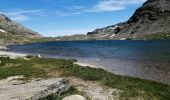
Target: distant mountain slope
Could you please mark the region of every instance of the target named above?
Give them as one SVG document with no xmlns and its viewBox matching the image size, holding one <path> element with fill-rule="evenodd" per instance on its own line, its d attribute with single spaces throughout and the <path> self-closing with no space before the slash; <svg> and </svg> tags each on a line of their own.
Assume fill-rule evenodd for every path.
<svg viewBox="0 0 170 100">
<path fill-rule="evenodd" d="M 31 31 L 33 30 L 28 29 L 21 25 L 13 21 L 4 15 L 2 14 L 0 14 L 0 32 L 4 32 L 2 31 L 7 32 L 12 33 L 12 34 L 20 36 L 29 37 L 33 38 L 34 37 L 40 37 L 40 35 L 36 32 Z"/>
<path fill-rule="evenodd" d="M 45 38 L 43 37 L 38 33 L 26 28 L 23 26 L 13 21 L 4 15 L 2 14 L 0 14 L 0 46 L 3 45 L 19 44 L 26 43 L 34 42 L 49 41 L 53 41 L 56 39 L 52 38 Z"/>
<path fill-rule="evenodd" d="M 96 39 L 144 39 L 150 37 L 150 39 L 154 38 L 159 39 L 170 39 L 170 34 L 169 36 L 170 30 L 170 0 L 149 0 L 145 2 L 142 7 L 138 8 L 130 19 L 126 22 L 121 23 L 103 28 L 99 29 L 97 29 L 94 31 L 87 34 L 89 38 Z"/>
</svg>

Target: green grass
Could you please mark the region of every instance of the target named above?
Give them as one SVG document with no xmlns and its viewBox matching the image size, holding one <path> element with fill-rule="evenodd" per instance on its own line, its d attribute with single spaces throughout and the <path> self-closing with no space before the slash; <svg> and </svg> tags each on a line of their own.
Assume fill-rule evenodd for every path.
<svg viewBox="0 0 170 100">
<path fill-rule="evenodd" d="M 132 99 L 141 98 L 145 100 L 170 100 L 170 86 L 164 84 L 151 81 L 144 80 L 136 78 L 133 78 L 125 76 L 116 75 L 112 73 L 106 71 L 102 69 L 98 69 L 87 67 L 82 67 L 73 63 L 75 62 L 72 60 L 57 59 L 43 58 L 40 59 L 35 57 L 30 57 L 29 56 L 30 60 L 19 59 L 14 59 L 14 60 L 7 58 L 1 57 L 0 60 L 1 61 L 0 68 L 0 79 L 2 79 L 6 78 L 10 76 L 19 75 L 24 75 L 28 78 L 38 77 L 45 78 L 51 77 L 47 74 L 51 71 L 56 72 L 56 73 L 60 72 L 60 76 L 71 77 L 69 76 L 74 76 L 81 79 L 91 81 L 96 81 L 102 84 L 103 85 L 121 90 L 120 97 L 120 99 Z"/>
<path fill-rule="evenodd" d="M 151 40 L 170 40 L 170 33 L 163 32 L 159 32 L 159 33 L 150 34 L 142 36 L 140 36 L 136 39 L 142 40 L 140 39 Z"/>
<path fill-rule="evenodd" d="M 22 59 L 13 60 L 7 57 L 8 58 L 5 58 L 1 57 L 0 60 L 1 61 L 0 68 L 0 79 L 2 79 L 6 78 L 10 76 L 20 75 L 24 75 L 29 78 L 38 77 L 43 77 L 41 76 L 45 77 L 45 72 L 46 74 L 45 70 L 44 70 L 41 68 L 34 67 L 33 63 L 25 63 L 27 62 Z"/>
<path fill-rule="evenodd" d="M 3 41 L 1 42 L 5 44 L 0 44 L 0 45 L 13 44 L 18 44 L 27 43 L 42 42 L 50 41 L 54 41 L 57 39 L 50 37 L 44 37 L 30 38 L 25 37 L 27 36 L 16 35 L 9 33 L 4 33 L 0 32 L 0 42 Z"/>
</svg>

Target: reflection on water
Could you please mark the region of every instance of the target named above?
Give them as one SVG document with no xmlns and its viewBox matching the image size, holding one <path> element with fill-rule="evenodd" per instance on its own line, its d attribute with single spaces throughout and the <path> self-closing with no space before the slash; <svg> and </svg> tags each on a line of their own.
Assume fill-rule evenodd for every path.
<svg viewBox="0 0 170 100">
<path fill-rule="evenodd" d="M 10 46 L 10 51 L 26 53 L 33 54 L 38 54 L 38 53 L 45 57 L 52 57 L 57 58 L 55 57 L 72 58 L 77 59 L 82 63 L 87 63 L 94 66 L 99 67 L 101 67 L 109 71 L 111 71 L 117 74 L 125 75 L 142 78 L 170 84 L 170 41 L 73 41 L 71 42 L 52 42 L 38 43 L 30 44 L 15 46 Z"/>
</svg>

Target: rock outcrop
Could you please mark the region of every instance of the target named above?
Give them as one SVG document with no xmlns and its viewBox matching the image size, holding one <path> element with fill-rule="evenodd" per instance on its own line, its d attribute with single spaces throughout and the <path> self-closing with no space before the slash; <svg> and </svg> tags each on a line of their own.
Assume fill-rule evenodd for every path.
<svg viewBox="0 0 170 100">
<path fill-rule="evenodd" d="M 125 38 L 125 39 L 129 38 L 130 39 L 134 39 L 145 35 L 157 33 L 162 32 L 170 33 L 170 0 L 149 0 L 145 2 L 142 7 L 138 8 L 133 15 L 128 21 L 107 27 L 99 29 L 97 29 L 94 31 L 87 34 L 90 38 L 99 39 L 120 39 Z M 114 27 L 118 26 L 117 27 L 117 28 Z"/>
<path fill-rule="evenodd" d="M 49 95 L 54 94 L 60 95 L 62 93 L 66 91 L 70 88 L 69 82 L 66 80 L 61 78 L 49 79 L 36 81 L 36 80 L 29 82 L 25 82 L 21 80 L 19 80 L 15 79 L 19 77 L 16 76 L 15 77 L 11 77 L 5 80 L 1 80 L 0 83 L 0 99 L 5 100 L 37 100 L 41 98 L 45 97 Z"/>
</svg>

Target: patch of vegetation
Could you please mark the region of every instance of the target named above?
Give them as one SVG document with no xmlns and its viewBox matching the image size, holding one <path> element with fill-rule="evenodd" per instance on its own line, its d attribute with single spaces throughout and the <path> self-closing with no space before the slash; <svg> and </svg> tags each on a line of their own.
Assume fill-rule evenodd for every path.
<svg viewBox="0 0 170 100">
<path fill-rule="evenodd" d="M 157 33 L 145 35 L 139 37 L 136 39 L 142 40 L 140 39 L 145 40 L 170 40 L 170 33 L 162 32 L 158 33 Z"/>
<path fill-rule="evenodd" d="M 22 75 L 26 75 L 24 76 L 28 78 L 39 77 L 45 77 L 45 72 L 46 74 L 45 70 L 41 69 L 43 68 L 34 67 L 36 66 L 32 63 L 26 62 L 25 60 L 21 59 L 16 59 L 18 60 L 11 59 L 8 57 L 1 57 L 0 60 L 1 61 L 0 66 L 0 79 L 2 79 L 6 78 L 10 76 Z"/>
<path fill-rule="evenodd" d="M 74 65 L 71 67 L 65 69 L 68 71 L 68 73 L 63 73 L 67 75 L 69 74 L 70 72 L 71 76 L 75 76 L 82 79 L 92 81 L 98 81 L 102 84 L 110 87 L 115 88 L 119 90 L 122 90 L 121 97 L 121 99 L 134 99 L 137 97 L 141 98 L 145 100 L 154 100 L 152 99 L 159 100 L 169 100 L 170 98 L 170 94 L 169 96 L 170 91 L 170 87 L 167 85 L 163 85 L 163 84 L 150 81 L 143 80 L 136 78 L 132 78 L 124 76 L 116 75 L 112 73 L 110 73 L 102 69 L 98 69 L 87 67 L 81 67 L 77 65 Z"/>
<path fill-rule="evenodd" d="M 21 35 L 17 35 L 10 33 L 4 33 L 0 32 L 0 45 L 16 44 L 30 43 L 39 42 L 54 41 L 57 39 L 50 37 L 41 37 L 29 38 Z"/>
<path fill-rule="evenodd" d="M 102 84 L 103 85 L 120 90 L 121 90 L 120 97 L 121 95 L 120 99 L 135 99 L 140 98 L 146 100 L 170 100 L 170 86 L 164 84 L 151 81 L 144 80 L 136 78 L 133 78 L 125 76 L 116 75 L 112 73 L 106 71 L 102 69 L 99 69 L 87 67 L 82 67 L 78 65 L 74 64 L 74 60 L 55 59 L 51 58 L 39 58 L 28 56 L 29 60 L 19 59 L 21 58 L 16 59 L 12 59 L 1 57 L 0 60 L 2 64 L 0 66 L 0 79 L 6 78 L 10 76 L 19 75 L 24 75 L 29 78 L 36 77 L 46 78 L 51 77 L 48 73 L 52 73 L 50 72 L 52 71 L 56 73 L 60 73 L 59 76 L 63 76 L 67 77 L 74 76 L 78 78 L 90 81 L 96 81 Z M 75 93 L 72 91 L 68 93 Z"/>
</svg>

